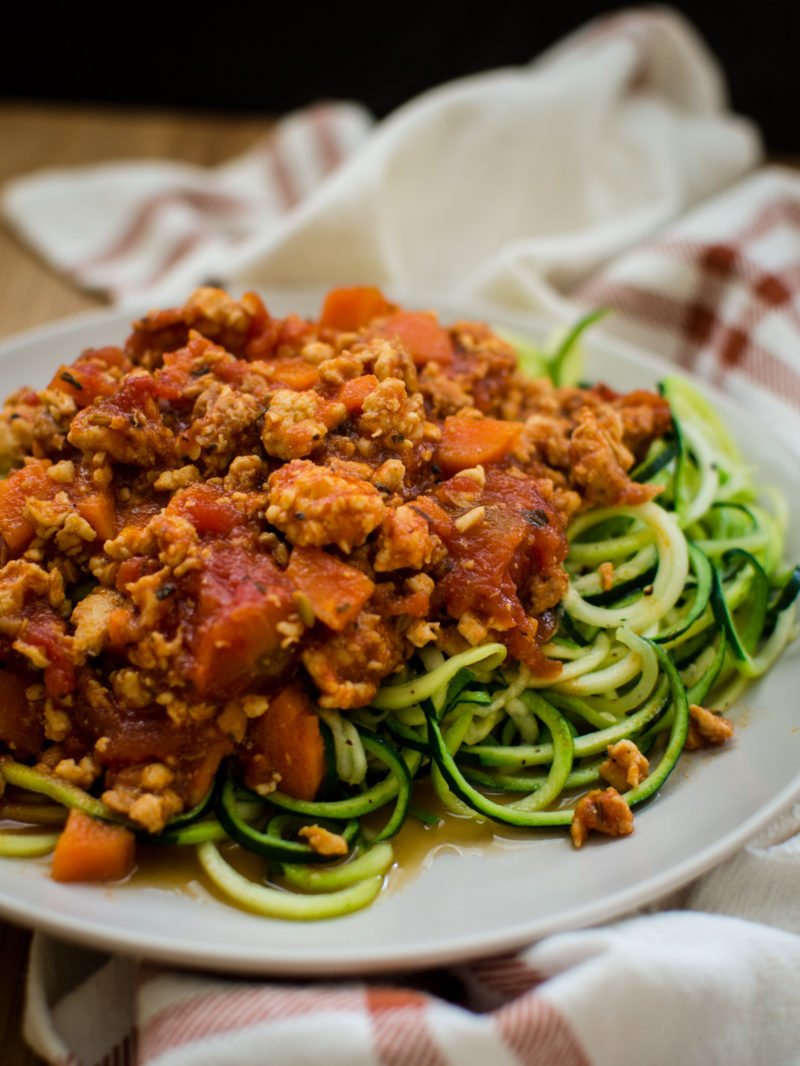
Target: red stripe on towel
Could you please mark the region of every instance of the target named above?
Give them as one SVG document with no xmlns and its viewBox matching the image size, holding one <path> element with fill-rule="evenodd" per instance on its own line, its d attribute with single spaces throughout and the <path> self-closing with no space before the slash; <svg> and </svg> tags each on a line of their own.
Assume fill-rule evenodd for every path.
<svg viewBox="0 0 800 1066">
<path fill-rule="evenodd" d="M 589 1060 L 567 1023 L 556 1009 L 546 1001 L 531 993 L 500 1008 L 495 1015 L 495 1024 L 503 1040 L 523 1066 L 589 1066 Z"/>
</svg>

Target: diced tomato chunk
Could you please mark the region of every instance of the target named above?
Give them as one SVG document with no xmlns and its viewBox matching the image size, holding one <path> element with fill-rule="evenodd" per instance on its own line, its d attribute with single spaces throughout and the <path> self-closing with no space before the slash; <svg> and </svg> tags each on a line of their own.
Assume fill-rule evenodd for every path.
<svg viewBox="0 0 800 1066">
<path fill-rule="evenodd" d="M 227 500 L 224 492 L 219 487 L 206 483 L 197 483 L 176 494 L 170 502 L 167 509 L 189 519 L 200 534 L 228 535 L 237 527 L 244 524 L 245 519 L 241 512 Z"/>
<path fill-rule="evenodd" d="M 247 308 L 251 317 L 249 332 L 249 338 L 257 336 L 263 329 L 266 323 L 270 321 L 271 317 L 260 295 L 256 291 L 249 290 L 243 296 L 241 302 L 242 306 Z"/>
<path fill-rule="evenodd" d="M 388 317 L 377 327 L 376 332 L 383 336 L 400 341 L 407 350 L 416 364 L 421 365 L 434 361 L 438 363 L 447 364 L 453 360 L 453 346 L 449 335 L 445 329 L 441 327 L 433 314 L 426 312 L 415 312 L 401 311 Z"/>
<path fill-rule="evenodd" d="M 47 472 L 51 464 L 46 460 L 36 460 L 13 472 L 4 480 L 0 481 L 0 532 L 13 555 L 25 549 L 33 537 L 35 531 L 33 526 L 23 514 L 28 500 L 51 500 L 60 492 L 65 492 L 72 497 L 77 511 L 92 526 L 100 540 L 112 539 L 116 534 L 116 515 L 110 494 L 106 491 L 93 489 L 87 490 L 88 484 L 76 482 L 64 484 L 49 477 Z"/>
<path fill-rule="evenodd" d="M 271 318 L 265 309 L 263 318 L 258 317 L 258 324 L 251 325 L 250 338 L 245 346 L 244 353 L 247 360 L 268 360 L 274 357 L 291 357 L 291 354 L 297 352 L 312 335 L 314 329 L 313 325 L 296 314 L 292 314 L 283 319 Z"/>
<path fill-rule="evenodd" d="M 43 738 L 43 730 L 38 710 L 34 710 L 26 696 L 27 687 L 32 683 L 30 676 L 9 667 L 2 667 L 0 671 L 0 745 L 4 744 L 15 754 L 26 756 L 37 755 L 41 750 Z"/>
<path fill-rule="evenodd" d="M 116 346 L 106 346 L 96 349 L 87 349 L 81 355 L 80 360 L 92 361 L 108 368 L 115 368 L 127 371 L 130 367 L 130 362 L 122 349 Z"/>
<path fill-rule="evenodd" d="M 127 369 L 130 365 L 121 350 L 115 347 L 107 347 L 98 349 L 88 349 L 71 365 L 60 365 L 49 385 L 49 389 L 64 392 L 71 396 L 79 408 L 87 407 L 97 398 L 111 396 L 119 385 L 118 374 L 110 373 L 112 369 Z"/>
<path fill-rule="evenodd" d="M 277 350 L 281 354 L 280 349 L 284 347 L 294 349 L 300 348 L 310 337 L 314 330 L 313 324 L 295 313 L 286 316 L 280 323 Z"/>
<path fill-rule="evenodd" d="M 277 627 L 296 615 L 290 582 L 268 555 L 257 555 L 240 545 L 217 540 L 209 543 L 206 567 L 200 576 L 195 623 L 194 662 L 191 669 L 192 681 L 200 694 L 231 693 L 257 677 L 275 672 L 275 666 L 283 661 L 280 651 L 283 636 Z"/>
<path fill-rule="evenodd" d="M 82 403 L 84 387 L 83 374 L 76 368 L 62 363 L 56 371 L 47 389 L 67 393 L 81 406 L 86 406 Z"/>
<path fill-rule="evenodd" d="M 20 634 L 25 643 L 40 649 L 50 664 L 44 668 L 44 678 L 46 690 L 50 696 L 57 697 L 65 695 L 74 690 L 76 682 L 76 670 L 64 639 L 66 630 L 64 621 L 46 604 L 35 600 L 25 610 L 25 624 Z"/>
<path fill-rule="evenodd" d="M 522 423 L 506 421 L 486 417 L 477 419 L 449 415 L 444 422 L 442 438 L 437 451 L 437 462 L 444 471 L 449 474 L 481 464 L 496 463 L 505 458 L 513 449 L 523 428 Z"/>
<path fill-rule="evenodd" d="M 317 618 L 332 629 L 340 631 L 353 621 L 375 589 L 374 582 L 361 571 L 318 548 L 297 546 L 293 548 L 286 575 L 298 591 L 308 598 Z"/>
<path fill-rule="evenodd" d="M 567 579 L 561 566 L 568 550 L 567 539 L 550 501 L 543 496 L 537 479 L 513 475 L 517 472 L 491 466 L 487 470 L 483 489 L 472 494 L 473 503 L 481 508 L 480 520 L 462 530 L 445 512 L 444 508 L 463 513 L 463 497 L 470 480 L 462 475 L 440 483 L 434 490 L 439 506 L 432 506 L 430 498 L 418 497 L 415 506 L 421 507 L 448 551 L 450 565 L 446 573 L 437 581 L 433 598 L 434 607 L 443 604 L 451 617 L 458 619 L 472 612 L 505 637 L 514 629 L 514 647 L 526 653 L 517 657 L 532 665 L 530 650 L 539 634 L 530 623 L 519 596 L 532 574 L 536 576 L 537 586 L 553 599 L 542 601 L 537 614 L 554 606 L 563 594 Z"/>
<path fill-rule="evenodd" d="M 248 364 L 229 353 L 207 338 L 197 335 L 191 335 L 186 345 L 173 352 L 165 352 L 163 359 L 163 364 L 153 375 L 159 397 L 171 403 L 183 401 L 194 402 L 207 377 L 225 382 L 235 387 L 239 386 L 248 371 Z"/>
<path fill-rule="evenodd" d="M 380 315 L 386 315 L 392 310 L 392 306 L 378 288 L 370 286 L 355 286 L 334 289 L 327 294 L 324 302 L 320 319 L 321 326 L 344 331 L 358 330 Z"/>
<path fill-rule="evenodd" d="M 269 359 L 277 346 L 280 324 L 280 320 L 272 318 L 262 304 L 263 314 L 257 314 L 251 326 L 250 337 L 245 346 L 244 353 L 246 358 L 251 361 Z"/>
<path fill-rule="evenodd" d="M 395 616 L 404 614 L 411 617 L 422 618 L 426 617 L 430 609 L 430 596 L 427 592 L 421 590 L 414 592 L 410 592 L 393 600 L 387 607 L 386 614 L 390 616 Z"/>
<path fill-rule="evenodd" d="M 165 353 L 162 366 L 157 370 L 154 376 L 158 386 L 158 394 L 161 399 L 174 403 L 180 400 L 192 381 L 192 370 L 198 370 L 198 362 L 202 357 L 203 352 L 210 344 L 204 339 L 198 343 L 193 339 L 189 345 L 174 352 Z"/>
</svg>

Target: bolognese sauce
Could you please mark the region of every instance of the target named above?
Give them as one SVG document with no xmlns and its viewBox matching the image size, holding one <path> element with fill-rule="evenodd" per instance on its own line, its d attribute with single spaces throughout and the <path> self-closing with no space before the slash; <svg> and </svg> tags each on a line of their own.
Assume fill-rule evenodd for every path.
<svg viewBox="0 0 800 1066">
<path fill-rule="evenodd" d="M 233 755 L 251 789 L 314 798 L 325 771 L 316 706 L 346 711 L 368 705 L 382 683 L 418 649 L 433 645 L 451 654 L 491 639 L 538 677 L 555 677 L 561 666 L 540 651 L 556 626 L 556 610 L 566 591 L 567 522 L 590 505 L 645 503 L 658 488 L 630 480 L 629 471 L 671 422 L 668 404 L 654 392 L 562 387 L 521 375 L 513 347 L 482 323 L 441 324 L 435 314 L 396 307 L 377 289 L 363 287 L 330 292 L 318 320 L 273 317 L 254 292 L 237 301 L 219 289 L 198 289 L 181 308 L 150 313 L 136 323 L 124 346 L 86 350 L 41 390 L 22 389 L 9 398 L 0 416 L 0 458 L 9 475 L 0 484 L 0 749 L 100 795 L 108 807 L 153 833 L 206 794 L 222 760 Z"/>
</svg>

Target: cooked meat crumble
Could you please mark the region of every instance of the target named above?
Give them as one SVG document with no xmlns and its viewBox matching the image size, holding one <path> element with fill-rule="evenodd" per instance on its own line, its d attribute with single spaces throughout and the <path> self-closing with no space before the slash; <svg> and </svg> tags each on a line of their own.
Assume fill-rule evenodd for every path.
<svg viewBox="0 0 800 1066">
<path fill-rule="evenodd" d="M 320 768 L 283 766 L 274 724 L 280 717 L 319 730 L 312 704 L 345 710 L 369 704 L 380 684 L 421 646 L 497 640 L 539 676 L 555 676 L 560 668 L 540 651 L 555 626 L 555 609 L 566 591 L 566 525 L 576 510 L 594 504 L 644 502 L 655 490 L 631 481 L 628 470 L 671 424 L 667 403 L 647 391 L 620 395 L 607 388 L 557 388 L 519 373 L 513 349 L 483 324 L 460 322 L 446 329 L 432 313 L 404 311 L 374 293 L 368 310 L 354 315 L 328 300 L 319 321 L 272 317 L 255 293 L 238 300 L 209 287 L 196 291 L 182 308 L 152 312 L 136 323 L 125 346 L 87 350 L 40 391 L 20 389 L 0 412 L 0 465 L 12 471 L 0 485 L 0 686 L 0 748 L 74 782 L 97 784 L 108 804 L 152 831 L 204 796 L 222 759 L 236 752 L 252 787 L 282 787 L 314 795 Z"/>
<path fill-rule="evenodd" d="M 719 746 L 730 740 L 734 734 L 733 724 L 719 713 L 692 703 L 689 708 L 690 716 L 688 733 L 685 746 L 686 750 L 695 750 L 708 747 Z"/>
<path fill-rule="evenodd" d="M 596 789 L 590 791 L 578 801 L 574 811 L 570 829 L 572 841 L 576 848 L 582 847 L 588 836 L 589 832 L 593 830 L 612 837 L 625 836 L 632 833 L 634 824 L 633 813 L 624 799 L 614 787 L 609 787 L 604 790 Z"/>
</svg>

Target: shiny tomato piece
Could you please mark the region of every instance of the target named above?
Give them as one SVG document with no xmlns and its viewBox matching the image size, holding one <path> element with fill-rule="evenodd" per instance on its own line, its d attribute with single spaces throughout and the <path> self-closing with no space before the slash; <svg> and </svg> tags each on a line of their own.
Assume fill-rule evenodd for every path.
<svg viewBox="0 0 800 1066">
<path fill-rule="evenodd" d="M 120 374 L 111 372 L 129 369 L 129 363 L 120 349 L 115 347 L 106 347 L 98 349 L 88 349 L 70 366 L 61 364 L 47 388 L 63 392 L 71 396 L 79 408 L 88 407 L 97 397 L 107 397 L 113 394 L 118 386 Z"/>
<path fill-rule="evenodd" d="M 65 642 L 66 627 L 64 621 L 48 606 L 40 602 L 34 602 L 25 609 L 25 624 L 21 632 L 21 638 L 25 643 L 38 648 L 46 657 L 49 664 L 44 670 L 45 687 L 49 695 L 56 697 L 63 696 L 74 690 L 76 682 L 76 671 Z"/>
<path fill-rule="evenodd" d="M 297 616 L 292 597 L 292 585 L 270 557 L 256 553 L 241 545 L 218 540 L 209 545 L 206 567 L 200 576 L 195 617 L 194 662 L 190 671 L 194 685 L 200 694 L 219 693 L 229 694 L 245 686 L 256 677 L 273 673 L 282 660 L 279 624 Z"/>
<path fill-rule="evenodd" d="M 141 578 L 144 572 L 145 557 L 139 556 L 135 556 L 121 562 L 117 571 L 115 583 L 117 590 L 121 592 L 125 592 L 128 585 L 133 584 Z"/>
<path fill-rule="evenodd" d="M 0 670 L 0 745 L 6 745 L 13 753 L 23 756 L 31 756 L 40 753 L 43 740 L 43 730 L 38 711 L 32 709 L 26 695 L 27 688 L 32 682 L 32 678 L 24 672 L 4 665 Z"/>
<path fill-rule="evenodd" d="M 219 487 L 205 483 L 198 483 L 176 494 L 167 509 L 176 512 L 190 521 L 201 535 L 205 534 L 224 535 L 230 534 L 236 527 L 244 525 L 246 519 L 239 510 L 228 501 L 224 493 Z"/>
</svg>

